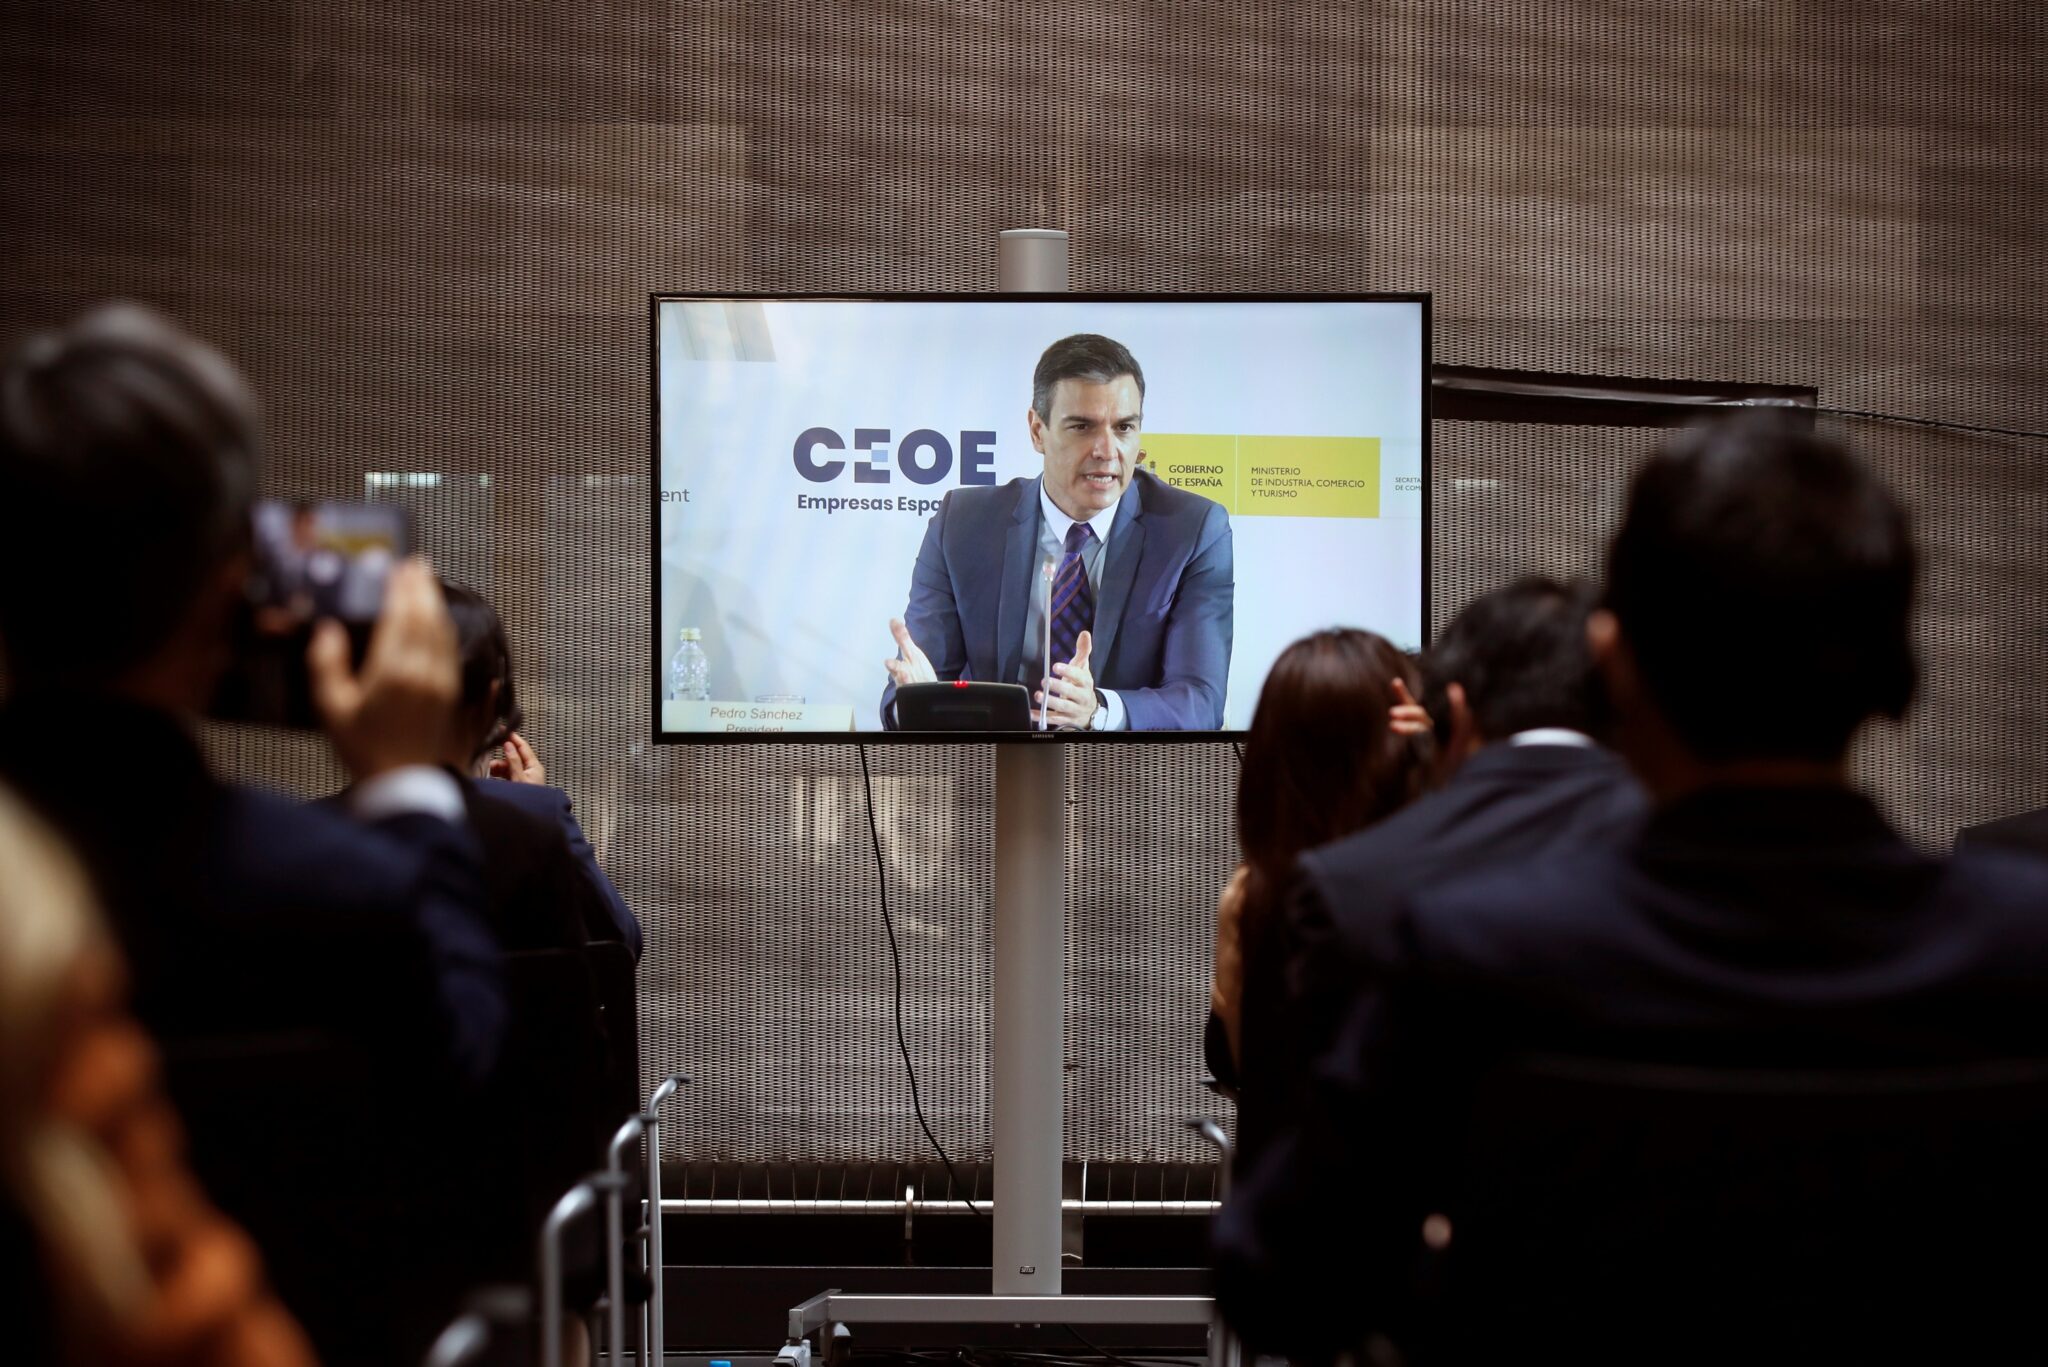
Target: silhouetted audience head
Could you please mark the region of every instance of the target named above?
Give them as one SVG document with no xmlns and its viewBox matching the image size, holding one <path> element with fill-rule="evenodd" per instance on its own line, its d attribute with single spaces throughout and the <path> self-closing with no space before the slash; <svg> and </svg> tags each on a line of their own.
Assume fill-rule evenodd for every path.
<svg viewBox="0 0 2048 1367">
<path fill-rule="evenodd" d="M 1441 751 L 1450 759 L 1461 759 L 1473 749 L 1537 728 L 1564 728 L 1598 737 L 1604 729 L 1597 681 L 1586 639 L 1586 623 L 1597 594 L 1591 585 L 1531 575 L 1473 598 L 1448 624 L 1428 650 L 1424 664 L 1427 707 Z"/>
<path fill-rule="evenodd" d="M 1298 854 L 1377 821 L 1407 803 L 1421 790 L 1429 749 L 1427 738 L 1397 734 L 1389 723 L 1396 679 L 1415 697 L 1421 682 L 1414 661 L 1378 635 L 1355 628 L 1321 631 L 1287 646 L 1268 673 L 1247 735 L 1236 808 L 1241 852 L 1257 883 L 1270 890 L 1285 886 Z"/>
<path fill-rule="evenodd" d="M 1783 420 L 1753 417 L 1682 432 L 1637 472 L 1609 558 L 1603 611 L 1590 629 L 1618 709 L 1641 720 L 1648 710 L 1691 759 L 1710 764 L 1757 760 L 1838 762 L 1861 723 L 1873 716 L 1902 717 L 1913 697 L 1917 667 L 1909 630 L 1917 561 L 1905 511 L 1883 483 L 1843 446 Z"/>
<path fill-rule="evenodd" d="M 442 591 L 456 630 L 457 649 L 461 662 L 461 694 L 455 723 L 462 733 L 460 739 L 469 752 L 464 763 L 472 763 L 503 742 L 523 725 L 525 715 L 517 702 L 510 649 L 501 619 L 492 604 L 474 590 L 443 580 Z"/>
<path fill-rule="evenodd" d="M 0 505 L 13 511 L 6 537 L 0 537 L 0 635 L 14 679 L 98 684 L 121 680 L 196 625 L 212 630 L 241 590 L 237 564 L 248 546 L 248 516 L 256 481 L 258 410 L 252 391 L 222 353 L 147 307 L 118 303 L 97 307 L 66 326 L 29 337 L 0 370 Z"/>
</svg>

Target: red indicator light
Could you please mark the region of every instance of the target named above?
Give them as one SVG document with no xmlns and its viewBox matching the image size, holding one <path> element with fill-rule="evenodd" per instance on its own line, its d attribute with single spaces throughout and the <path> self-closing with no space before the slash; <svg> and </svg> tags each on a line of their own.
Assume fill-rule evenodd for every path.
<svg viewBox="0 0 2048 1367">
<path fill-rule="evenodd" d="M 957 689 L 964 689 L 970 687 L 970 681 L 965 679 L 954 680 L 953 686 Z"/>
</svg>

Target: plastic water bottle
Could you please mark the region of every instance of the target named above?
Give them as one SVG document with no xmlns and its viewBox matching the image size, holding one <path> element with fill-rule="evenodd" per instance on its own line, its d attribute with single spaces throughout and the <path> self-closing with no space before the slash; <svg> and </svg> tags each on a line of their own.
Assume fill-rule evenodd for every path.
<svg viewBox="0 0 2048 1367">
<path fill-rule="evenodd" d="M 680 643 L 670 662 L 668 698 L 679 701 L 708 701 L 710 697 L 708 660 L 701 646 L 701 631 L 693 626 L 681 629 Z"/>
</svg>

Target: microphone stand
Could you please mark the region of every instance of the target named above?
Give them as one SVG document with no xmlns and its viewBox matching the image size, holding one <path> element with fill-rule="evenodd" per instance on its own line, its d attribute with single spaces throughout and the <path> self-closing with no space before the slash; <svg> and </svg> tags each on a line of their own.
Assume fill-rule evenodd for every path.
<svg viewBox="0 0 2048 1367">
<path fill-rule="evenodd" d="M 1048 556 L 1043 563 L 1041 575 L 1045 589 L 1045 602 L 1043 614 L 1043 655 L 1044 665 L 1041 681 L 1050 681 L 1052 677 L 1051 634 L 1052 593 L 1056 569 L 1055 561 Z M 1045 688 L 1047 695 L 1040 707 L 1038 730 L 1049 730 L 1047 710 L 1050 699 L 1050 682 L 1045 682 Z"/>
</svg>

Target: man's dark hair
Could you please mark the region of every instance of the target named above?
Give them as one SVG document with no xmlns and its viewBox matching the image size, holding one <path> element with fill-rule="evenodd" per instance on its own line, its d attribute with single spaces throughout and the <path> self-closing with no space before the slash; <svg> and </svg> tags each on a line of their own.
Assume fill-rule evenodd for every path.
<svg viewBox="0 0 2048 1367">
<path fill-rule="evenodd" d="M 29 337 L 0 370 L 0 504 L 10 515 L 0 542 L 0 640 L 13 681 L 107 682 L 148 659 L 182 626 L 207 577 L 248 543 L 248 516 L 256 475 L 257 409 L 247 383 L 220 353 L 151 310 L 130 303 L 97 307 L 63 328 Z"/>
<path fill-rule="evenodd" d="M 472 589 L 443 580 L 441 589 L 455 629 L 461 666 L 461 716 L 476 721 L 472 760 L 497 746 L 524 723 L 523 712 L 517 703 L 509 645 L 500 617 L 491 603 Z M 499 685 L 494 700 L 490 689 L 493 684 Z"/>
<path fill-rule="evenodd" d="M 1673 439 L 1636 474 L 1609 558 L 1605 599 L 1634 655 L 1643 686 L 1687 747 L 1705 761 L 1768 758 L 1839 760 L 1858 727 L 1873 714 L 1901 718 L 1914 694 L 1917 666 L 1909 630 L 1917 562 L 1907 515 L 1887 487 L 1846 448 L 1783 420 L 1758 416 L 1686 431 Z"/>
<path fill-rule="evenodd" d="M 1479 736 L 1490 743 L 1535 728 L 1558 727 L 1596 735 L 1601 731 L 1598 689 L 1584 629 L 1596 596 L 1592 585 L 1531 575 L 1485 593 L 1468 603 L 1448 624 L 1427 652 L 1424 667 L 1426 695 L 1422 701 L 1435 723 L 1440 741 L 1449 741 L 1448 686 L 1461 684 Z"/>
<path fill-rule="evenodd" d="M 1144 375 L 1135 358 L 1121 343 L 1104 336 L 1093 334 L 1076 334 L 1053 343 L 1042 355 L 1034 371 L 1032 407 L 1042 421 L 1050 421 L 1053 391 L 1060 381 L 1070 379 L 1105 384 L 1127 375 L 1135 379 L 1142 401 L 1145 391 Z"/>
</svg>

